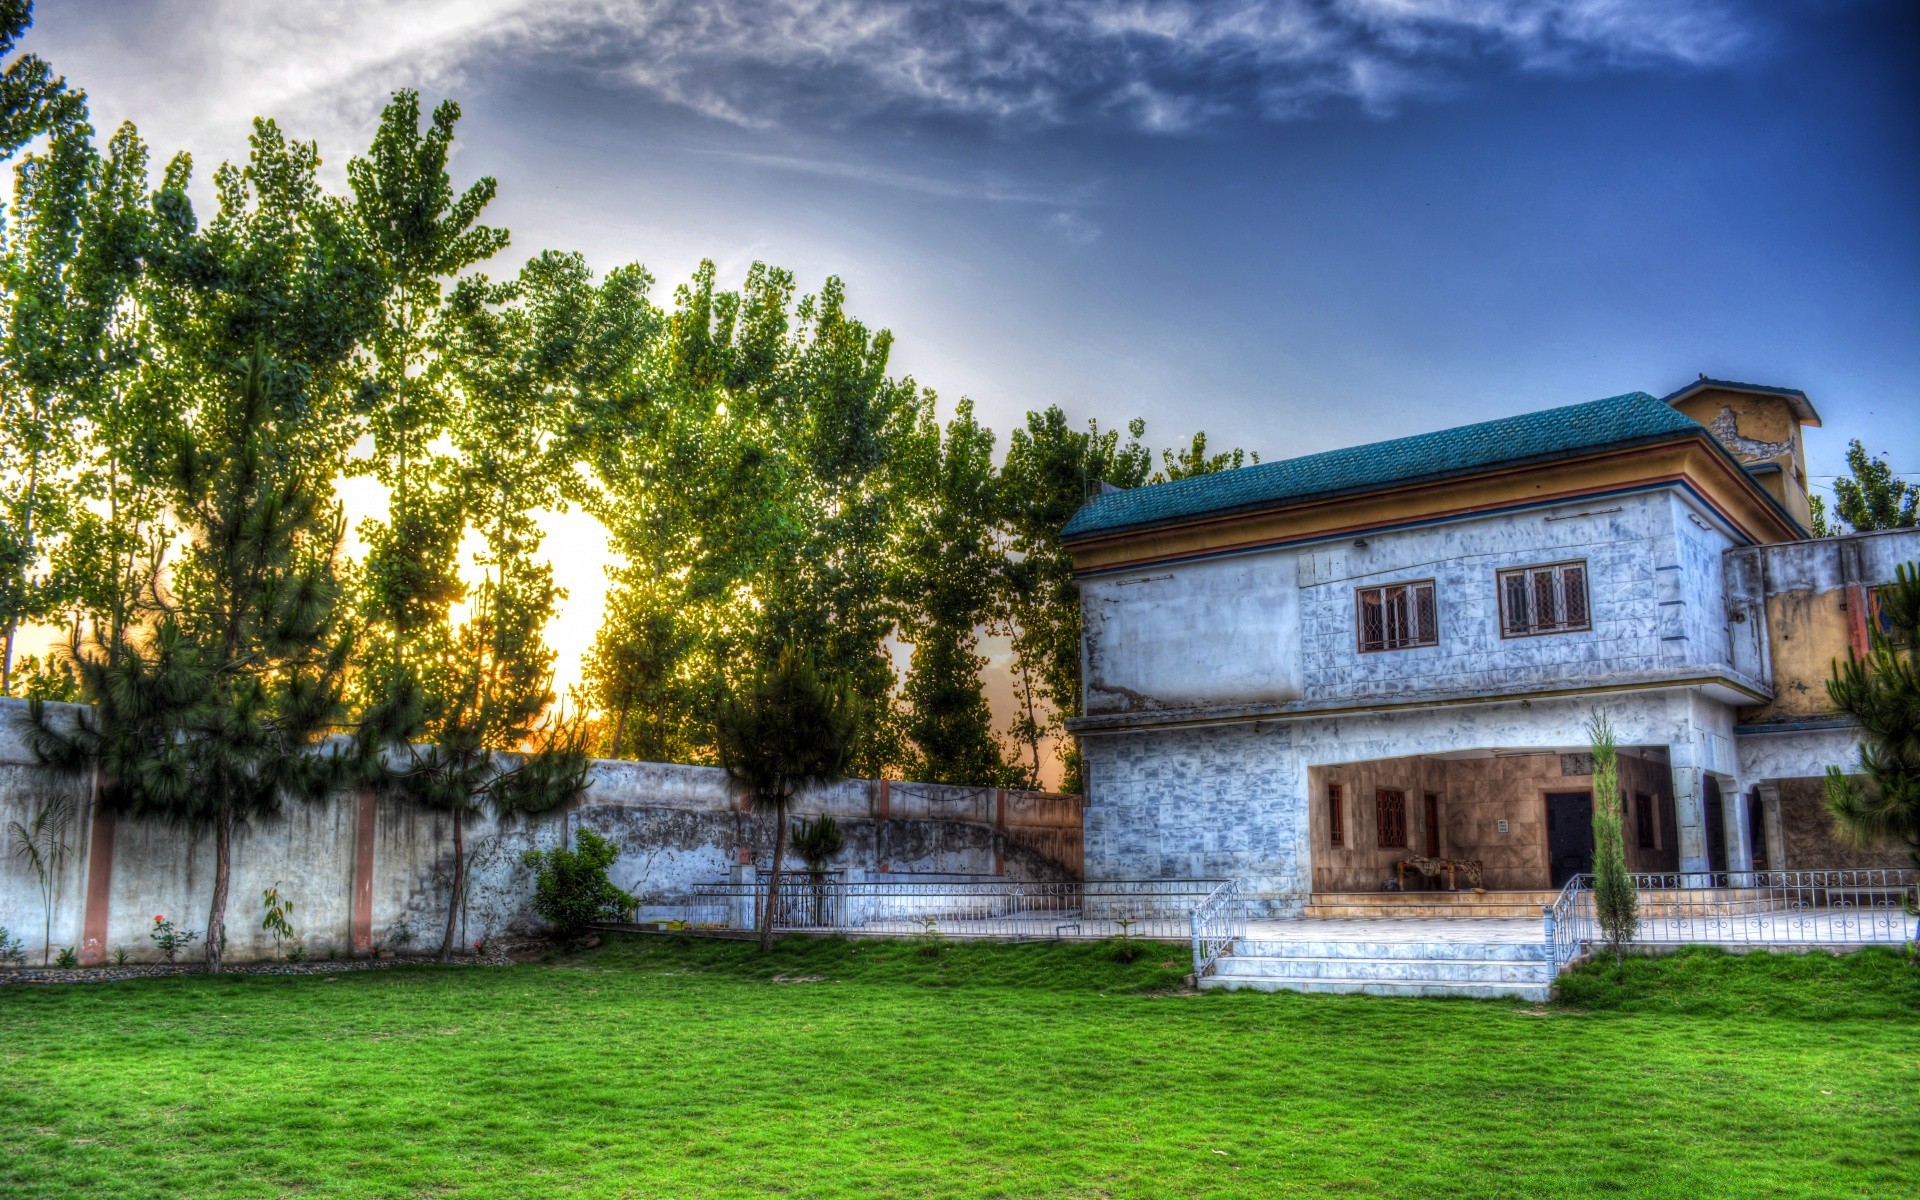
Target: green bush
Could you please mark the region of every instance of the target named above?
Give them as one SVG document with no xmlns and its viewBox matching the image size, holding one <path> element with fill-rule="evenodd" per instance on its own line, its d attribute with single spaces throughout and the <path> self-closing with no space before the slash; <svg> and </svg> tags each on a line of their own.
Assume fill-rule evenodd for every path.
<svg viewBox="0 0 1920 1200">
<path fill-rule="evenodd" d="M 577 849 L 558 848 L 547 851 L 529 850 L 522 861 L 537 870 L 534 909 L 543 918 L 555 926 L 562 939 L 573 940 L 592 922 L 618 918 L 632 909 L 637 900 L 608 881 L 605 869 L 619 857 L 612 843 L 590 830 L 580 829 L 577 835 Z"/>
<path fill-rule="evenodd" d="M 60 950 L 55 959 L 55 966 L 62 969 L 74 969 L 80 967 L 80 962 L 74 947 L 70 946 Z"/>
</svg>

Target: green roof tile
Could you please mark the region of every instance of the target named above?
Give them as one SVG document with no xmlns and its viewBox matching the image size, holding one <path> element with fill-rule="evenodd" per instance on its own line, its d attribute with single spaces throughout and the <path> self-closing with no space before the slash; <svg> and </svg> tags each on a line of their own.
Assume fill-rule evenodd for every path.
<svg viewBox="0 0 1920 1200">
<path fill-rule="evenodd" d="M 1702 426 L 1662 401 L 1642 391 L 1600 400 L 1149 486 L 1097 495 L 1084 504 L 1062 530 L 1067 540 L 1207 516 L 1270 508 L 1313 499 L 1361 493 L 1420 482 L 1479 473 L 1496 467 L 1551 460 L 1618 446 L 1666 441 L 1701 434 Z"/>
</svg>

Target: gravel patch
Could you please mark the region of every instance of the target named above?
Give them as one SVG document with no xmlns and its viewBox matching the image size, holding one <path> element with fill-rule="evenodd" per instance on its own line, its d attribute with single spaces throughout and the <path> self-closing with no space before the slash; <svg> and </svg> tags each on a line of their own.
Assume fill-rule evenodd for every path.
<svg viewBox="0 0 1920 1200">
<path fill-rule="evenodd" d="M 129 964 L 122 966 L 108 966 L 68 969 L 29 967 L 0 969 L 0 986 L 106 983 L 140 979 L 206 974 L 204 963 Z M 295 962 L 276 961 L 226 964 L 225 975 L 319 975 L 407 966 L 440 966 L 438 955 L 409 955 L 362 959 L 318 960 Z M 457 955 L 448 966 L 511 966 L 545 952 L 546 946 L 516 953 L 504 949 L 484 955 Z"/>
</svg>

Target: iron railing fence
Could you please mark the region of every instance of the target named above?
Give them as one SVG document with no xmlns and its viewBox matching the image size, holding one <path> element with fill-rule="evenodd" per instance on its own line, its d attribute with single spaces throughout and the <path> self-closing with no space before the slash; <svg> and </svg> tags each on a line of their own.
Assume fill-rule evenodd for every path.
<svg viewBox="0 0 1920 1200">
<path fill-rule="evenodd" d="M 1190 917 L 1194 977 L 1196 981 L 1211 972 L 1222 955 L 1230 952 L 1236 941 L 1246 938 L 1247 928 L 1246 909 L 1237 881 L 1228 880 L 1223 882 L 1192 910 Z"/>
<path fill-rule="evenodd" d="M 850 880 L 842 876 L 816 880 L 803 873 L 783 873 L 775 919 L 776 930 L 834 932 L 900 936 L 935 931 L 943 937 L 1005 939 L 1100 939 L 1122 936 L 1186 942 L 1191 938 L 1193 911 L 1223 884 L 1218 880 L 1144 880 L 1040 882 L 997 879 L 976 881 Z M 683 923 L 693 930 L 757 929 L 766 901 L 766 880 L 696 884 L 684 907 Z"/>
<path fill-rule="evenodd" d="M 1775 945 L 1788 946 L 1902 944 L 1920 938 L 1920 871 L 1908 868 L 1864 868 L 1814 871 L 1676 872 L 1631 875 L 1638 897 L 1638 927 L 1632 945 Z M 1593 907 L 1591 875 L 1574 877 L 1546 912 L 1547 940 L 1557 970 L 1601 937 Z"/>
</svg>

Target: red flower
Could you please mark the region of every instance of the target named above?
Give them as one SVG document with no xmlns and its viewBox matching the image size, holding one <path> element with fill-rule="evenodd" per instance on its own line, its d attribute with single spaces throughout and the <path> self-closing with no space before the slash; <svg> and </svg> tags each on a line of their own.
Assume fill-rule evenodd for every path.
<svg viewBox="0 0 1920 1200">
<path fill-rule="evenodd" d="M 164 917 L 161 915 L 156 915 L 154 918 L 155 922 L 159 923 L 164 921 Z"/>
</svg>

